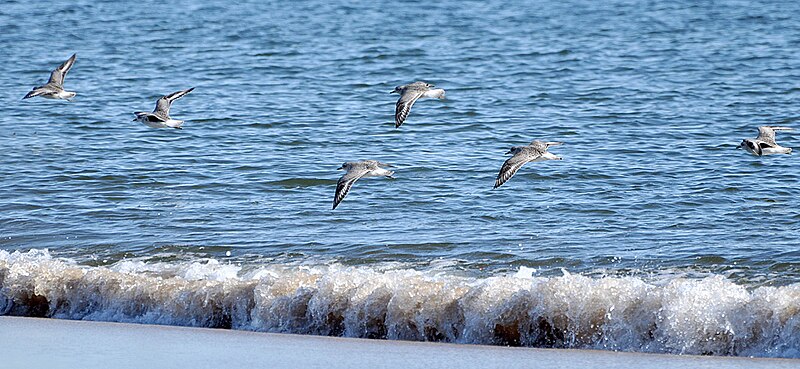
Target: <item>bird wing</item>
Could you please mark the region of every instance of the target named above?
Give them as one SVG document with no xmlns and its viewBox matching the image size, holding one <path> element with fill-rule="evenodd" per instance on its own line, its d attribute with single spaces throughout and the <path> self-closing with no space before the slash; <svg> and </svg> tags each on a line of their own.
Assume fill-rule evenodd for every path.
<svg viewBox="0 0 800 369">
<path fill-rule="evenodd" d="M 71 57 L 60 65 L 54 70 L 51 73 L 50 79 L 48 80 L 48 84 L 51 83 L 58 85 L 58 86 L 62 86 L 65 78 L 67 74 L 73 65 L 76 58 L 76 54 L 73 54 Z"/>
<path fill-rule="evenodd" d="M 338 180 L 333 205 L 334 210 L 349 192 L 351 188 L 356 181 L 364 176 L 369 172 L 368 168 L 361 166 L 350 169 L 347 173 L 346 173 Z"/>
<path fill-rule="evenodd" d="M 34 88 L 23 97 L 23 101 L 25 99 L 31 98 L 45 94 L 50 93 L 56 92 L 57 91 L 47 85 L 43 86 L 37 87 Z"/>
<path fill-rule="evenodd" d="M 766 143 L 770 145 L 777 145 L 775 138 L 775 131 L 784 130 L 794 130 L 790 127 L 774 126 L 761 126 L 758 128 L 759 134 L 757 139 Z"/>
<path fill-rule="evenodd" d="M 194 88 L 190 88 L 190 89 L 178 91 L 162 97 L 157 101 L 155 109 L 153 113 L 157 115 L 160 115 L 165 118 L 169 117 L 169 111 L 172 103 L 176 100 L 184 96 L 194 90 Z"/>
<path fill-rule="evenodd" d="M 513 154 L 512 155 L 517 153 L 521 150 L 525 148 L 525 146 L 513 146 L 505 153 L 506 155 L 511 154 Z"/>
<path fill-rule="evenodd" d="M 750 148 L 751 152 L 752 152 L 758 156 L 762 156 L 764 147 L 762 147 L 763 141 L 753 140 L 744 140 L 745 144 Z M 769 145 L 766 146 L 769 147 Z"/>
<path fill-rule="evenodd" d="M 396 128 L 399 128 L 403 123 L 409 114 L 410 110 L 413 105 L 425 92 L 418 89 L 406 89 L 398 100 L 396 104 L 396 109 L 395 118 Z"/>
<path fill-rule="evenodd" d="M 495 188 L 499 187 L 509 180 L 523 165 L 541 156 L 541 153 L 535 150 L 524 149 L 519 151 L 518 151 L 510 158 L 504 162 L 496 179 L 494 187 Z"/>
</svg>

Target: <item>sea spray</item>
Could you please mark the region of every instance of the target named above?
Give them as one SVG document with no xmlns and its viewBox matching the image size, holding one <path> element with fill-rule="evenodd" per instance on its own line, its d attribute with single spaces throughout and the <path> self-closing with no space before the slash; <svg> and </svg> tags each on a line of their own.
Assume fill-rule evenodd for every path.
<svg viewBox="0 0 800 369">
<path fill-rule="evenodd" d="M 800 357 L 800 284 L 778 287 L 760 287 L 750 290 L 719 275 L 695 279 L 675 277 L 655 283 L 634 277 L 594 277 L 565 273 L 561 277 L 535 277 L 532 270 L 522 270 L 515 274 L 476 278 L 409 269 L 381 269 L 363 266 L 266 264 L 249 270 L 211 260 L 191 262 L 160 262 L 122 261 L 107 267 L 83 266 L 67 259 L 53 258 L 46 250 L 33 250 L 25 253 L 0 251 L 0 314 L 11 315 L 225 328 L 275 332 L 388 339 L 561 348 L 579 348 L 687 354 Z"/>
</svg>

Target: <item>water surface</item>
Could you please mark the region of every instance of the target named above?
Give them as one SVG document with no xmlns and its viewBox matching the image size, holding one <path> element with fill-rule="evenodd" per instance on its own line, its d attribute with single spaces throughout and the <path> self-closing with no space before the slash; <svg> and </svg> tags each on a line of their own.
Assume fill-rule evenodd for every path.
<svg viewBox="0 0 800 369">
<path fill-rule="evenodd" d="M 209 1 L 123 3 L 76 1 L 41 4 L 7 0 L 0 9 L 0 153 L 0 249 L 0 288 L 7 297 L 5 313 L 96 319 L 221 326 L 288 332 L 560 347 L 591 347 L 643 351 L 800 357 L 797 304 L 800 278 L 800 192 L 796 154 L 756 158 L 734 147 L 764 124 L 796 125 L 800 74 L 798 4 L 793 2 L 466 2 L 445 0 L 421 3 L 317 1 L 232 3 Z M 456 292 L 439 304 L 441 324 L 462 327 L 451 332 L 425 319 L 393 332 L 391 314 L 377 331 L 352 331 L 365 321 L 351 309 L 316 328 L 277 324 L 290 311 L 271 305 L 275 316 L 260 315 L 257 283 L 268 271 L 304 281 L 280 292 L 297 297 L 298 307 L 310 304 L 302 291 L 339 275 L 368 296 L 367 279 L 385 280 L 394 293 L 370 302 L 410 314 L 421 307 L 392 305 L 399 294 L 421 295 L 402 275 L 420 273 L 455 289 L 492 285 L 494 278 L 576 283 L 589 289 L 558 297 L 555 290 L 519 301 L 570 301 L 581 306 L 596 306 L 599 316 L 572 315 L 572 332 L 604 323 L 598 319 L 620 303 L 588 301 L 589 291 L 608 294 L 604 282 L 645 289 L 629 295 L 637 309 L 672 312 L 669 286 L 686 286 L 699 300 L 673 311 L 712 311 L 690 315 L 699 324 L 659 332 L 668 321 L 653 315 L 626 329 L 651 338 L 623 340 L 612 329 L 575 339 L 551 333 L 570 312 L 508 305 L 499 295 L 479 306 L 502 306 L 534 322 L 514 334 L 515 320 L 492 324 L 483 316 L 477 336 L 465 337 L 466 322 L 445 311 L 455 300 L 462 311 L 477 309 Z M 240 281 L 251 305 L 241 319 L 232 318 L 227 292 L 215 298 L 226 324 L 128 310 L 142 295 L 117 295 L 97 286 L 120 277 L 127 275 L 149 294 L 160 290 L 152 275 L 181 280 Z M 529 164 L 500 189 L 490 190 L 508 148 L 535 139 L 566 142 L 550 150 L 565 160 Z M 336 211 L 330 209 L 341 162 L 372 158 L 396 165 L 396 180 L 360 180 Z M 447 90 L 447 100 L 419 101 L 400 130 L 393 127 L 394 86 L 422 79 Z M 79 57 L 65 84 L 79 94 L 73 102 L 19 99 L 74 51 Z M 197 89 L 173 105 L 172 116 L 187 120 L 183 130 L 154 130 L 132 121 L 134 111 L 151 109 L 159 96 L 192 86 Z M 75 312 L 56 302 L 78 297 L 47 289 L 81 279 L 81 288 L 98 292 L 106 302 Z M 777 298 L 789 309 L 767 314 L 752 304 L 770 306 Z M 169 293 L 151 299 L 153 311 L 165 311 Z M 797 134 L 781 132 L 778 141 L 797 149 Z M 355 296 L 320 295 L 354 308 Z M 731 339 L 711 348 L 699 344 L 722 334 Z M 104 274 L 90 282 L 65 271 Z M 30 302 L 20 296 L 45 296 L 45 307 Z M 742 296 L 727 305 L 716 294 Z M 299 277 L 308 267 L 316 277 Z M 208 311 L 200 308 L 193 313 L 208 318 Z M 733 323 L 719 316 L 738 316 Z"/>
</svg>

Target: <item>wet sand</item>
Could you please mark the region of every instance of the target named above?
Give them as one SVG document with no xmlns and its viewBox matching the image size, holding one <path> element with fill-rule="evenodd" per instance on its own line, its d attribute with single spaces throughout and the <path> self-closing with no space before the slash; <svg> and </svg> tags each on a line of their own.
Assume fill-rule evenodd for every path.
<svg viewBox="0 0 800 369">
<path fill-rule="evenodd" d="M 800 368 L 800 360 L 666 355 L 583 350 L 560 350 L 357 339 L 164 326 L 13 317 L 0 317 L 0 368 L 184 368 L 258 367 L 273 368 L 507 368 L 784 368 Z"/>
</svg>

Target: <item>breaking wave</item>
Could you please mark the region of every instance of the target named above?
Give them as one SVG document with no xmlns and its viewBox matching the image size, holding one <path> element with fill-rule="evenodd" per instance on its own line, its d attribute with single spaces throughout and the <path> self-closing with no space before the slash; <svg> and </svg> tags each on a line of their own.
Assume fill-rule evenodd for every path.
<svg viewBox="0 0 800 369">
<path fill-rule="evenodd" d="M 800 284 L 778 287 L 760 287 L 750 290 L 717 275 L 699 279 L 675 278 L 655 284 L 633 277 L 590 277 L 566 273 L 560 277 L 533 277 L 525 267 L 515 275 L 475 278 L 406 269 L 384 270 L 365 266 L 325 265 L 310 266 L 266 265 L 250 270 L 209 260 L 194 262 L 154 263 L 123 261 L 107 267 L 90 267 L 50 256 L 46 250 L 33 250 L 25 253 L 0 251 L 0 315 L 9 315 L 224 328 L 288 333 L 407 340 L 561 348 L 578 348 L 665 353 L 778 357 L 800 357 Z"/>
</svg>

